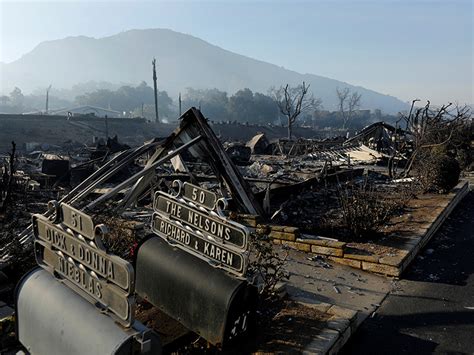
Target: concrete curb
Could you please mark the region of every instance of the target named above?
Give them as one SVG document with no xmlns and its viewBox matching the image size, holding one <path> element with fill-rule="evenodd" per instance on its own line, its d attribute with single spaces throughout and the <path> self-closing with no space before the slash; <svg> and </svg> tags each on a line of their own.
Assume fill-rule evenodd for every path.
<svg viewBox="0 0 474 355">
<path fill-rule="evenodd" d="M 455 195 L 448 204 L 438 216 L 434 222 L 430 225 L 418 244 L 412 248 L 408 254 L 403 260 L 400 266 L 400 272 L 398 276 L 405 270 L 418 254 L 421 249 L 427 244 L 449 216 L 452 212 L 470 191 L 469 187 L 469 183 L 466 181 L 462 181 L 456 186 L 455 190 L 457 190 Z"/>
<path fill-rule="evenodd" d="M 470 190 L 470 185 L 465 181 L 461 181 L 455 189 L 458 190 L 453 198 L 436 219 L 428 228 L 417 247 L 412 249 L 407 257 L 405 257 L 404 264 L 400 272 L 401 273 L 411 262 L 418 253 L 430 240 L 456 207 L 469 192 Z M 353 322 L 351 328 L 347 327 L 348 335 L 342 332 L 340 334 L 325 354 L 337 354 L 349 339 L 352 334 L 354 334 L 359 325 L 363 323 L 368 316 L 360 312 L 356 312 L 356 320 Z M 328 322 L 328 328 L 334 328 L 333 323 Z M 388 292 L 384 298 L 384 299 L 388 296 Z"/>
<path fill-rule="evenodd" d="M 337 354 L 343 347 L 364 321 L 379 308 L 389 294 L 388 291 L 381 300 L 378 306 L 372 312 L 367 313 L 323 302 L 314 303 L 314 300 L 307 299 L 302 297 L 291 298 L 296 302 L 315 309 L 321 312 L 331 315 L 324 330 L 314 338 L 312 342 L 305 347 L 301 352 L 305 354 Z"/>
<path fill-rule="evenodd" d="M 323 331 L 317 334 L 313 339 L 302 351 L 303 354 L 337 354 L 362 322 L 365 318 L 360 312 L 323 302 L 317 303 L 306 302 L 304 299 L 297 299 L 295 301 L 305 306 L 316 309 L 321 312 L 329 314 L 330 316 Z"/>
<path fill-rule="evenodd" d="M 318 310 L 331 315 L 324 330 L 315 336 L 313 340 L 306 346 L 302 353 L 307 354 L 337 354 L 356 331 L 357 329 L 369 315 L 369 314 L 322 302 L 318 303 L 302 298 L 296 298 L 295 301 Z M 461 181 L 454 190 L 455 194 L 443 210 L 427 228 L 426 231 L 419 241 L 403 258 L 403 264 L 401 265 L 399 275 L 410 264 L 419 252 L 430 240 L 455 208 L 469 192 L 469 184 L 465 181 Z M 344 264 L 352 266 L 349 262 Z M 389 293 L 387 293 L 383 299 L 387 297 Z"/>
</svg>

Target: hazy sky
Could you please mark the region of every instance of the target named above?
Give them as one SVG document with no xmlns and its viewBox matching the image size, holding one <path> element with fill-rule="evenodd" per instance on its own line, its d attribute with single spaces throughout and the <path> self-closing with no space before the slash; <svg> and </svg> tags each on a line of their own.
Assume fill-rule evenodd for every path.
<svg viewBox="0 0 474 355">
<path fill-rule="evenodd" d="M 313 73 L 344 81 L 398 97 L 406 102 L 412 98 L 429 99 L 436 103 L 451 101 L 474 104 L 473 91 L 473 21 L 474 16 L 472 1 L 394 0 L 363 1 L 359 0 L 307 1 L 152 1 L 58 1 L 54 2 L 36 1 L 0 0 L 0 61 L 13 62 L 42 41 L 78 35 L 101 37 L 136 28 L 168 28 L 193 35 L 228 50 L 254 58 L 266 61 L 303 73 Z"/>
</svg>

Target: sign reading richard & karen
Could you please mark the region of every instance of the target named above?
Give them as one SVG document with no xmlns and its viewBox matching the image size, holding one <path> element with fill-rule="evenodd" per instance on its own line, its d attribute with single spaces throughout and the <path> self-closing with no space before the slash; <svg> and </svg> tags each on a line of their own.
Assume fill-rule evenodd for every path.
<svg viewBox="0 0 474 355">
<path fill-rule="evenodd" d="M 171 195 L 160 191 L 155 193 L 154 200 L 154 212 L 152 222 L 152 231 L 170 243 L 206 261 L 214 267 L 219 267 L 239 276 L 244 276 L 247 267 L 249 231 L 245 226 L 229 220 L 215 212 L 218 200 L 216 194 L 191 184 L 178 182 L 179 190 L 177 195 Z M 180 195 L 184 189 L 184 196 Z"/>
<path fill-rule="evenodd" d="M 33 226 L 35 238 L 35 251 L 38 264 L 45 269 L 55 275 L 57 279 L 72 289 L 77 293 L 109 314 L 124 326 L 129 327 L 133 323 L 134 291 L 134 272 L 133 267 L 130 263 L 116 255 L 109 254 L 102 244 L 101 235 L 107 232 L 105 225 L 95 225 L 91 217 L 84 213 L 66 204 L 51 203 L 55 210 L 55 222 L 40 214 L 33 215 Z"/>
</svg>

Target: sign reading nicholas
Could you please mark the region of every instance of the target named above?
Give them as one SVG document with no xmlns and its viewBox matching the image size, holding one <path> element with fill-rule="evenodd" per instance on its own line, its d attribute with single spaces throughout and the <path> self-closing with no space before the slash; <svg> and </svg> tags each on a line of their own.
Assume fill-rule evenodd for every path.
<svg viewBox="0 0 474 355">
<path fill-rule="evenodd" d="M 154 200 L 154 211 L 152 225 L 152 231 L 169 242 L 215 266 L 222 268 L 237 275 L 242 276 L 246 270 L 246 255 L 249 233 L 246 227 L 222 217 L 209 209 L 217 208 L 217 195 L 192 184 L 184 183 L 184 194 L 183 199 L 179 196 L 181 192 L 181 184 L 177 197 L 161 192 L 156 192 Z"/>
<path fill-rule="evenodd" d="M 62 282 L 91 302 L 98 305 L 126 327 L 132 325 L 134 271 L 131 264 L 117 256 L 107 253 L 101 242 L 101 234 L 107 232 L 104 225 L 95 226 L 90 216 L 63 203 L 56 207 L 56 219 L 60 223 L 55 223 L 42 215 L 33 215 L 33 224 L 35 239 L 35 250 L 38 264 L 53 274 Z"/>
</svg>

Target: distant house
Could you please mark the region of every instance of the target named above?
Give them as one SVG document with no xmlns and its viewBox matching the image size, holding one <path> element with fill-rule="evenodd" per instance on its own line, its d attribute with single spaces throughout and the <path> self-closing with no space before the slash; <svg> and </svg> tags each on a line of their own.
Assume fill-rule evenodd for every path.
<svg viewBox="0 0 474 355">
<path fill-rule="evenodd" d="M 369 125 L 360 130 L 354 137 L 347 139 L 343 144 L 347 146 L 356 143 L 361 143 L 379 152 L 391 153 L 395 148 L 396 142 L 393 140 L 396 134 L 402 135 L 406 139 L 410 139 L 409 132 L 403 130 L 395 127 L 385 122 L 376 122 Z"/>
<path fill-rule="evenodd" d="M 62 115 L 66 116 L 70 115 L 75 116 L 85 116 L 106 117 L 104 116 L 111 117 L 122 117 L 122 113 L 117 111 L 112 110 L 93 106 L 85 105 L 86 106 L 81 106 L 73 108 L 64 109 L 58 110 L 50 110 L 49 113 L 51 115 L 57 115 L 61 116 Z"/>
</svg>

